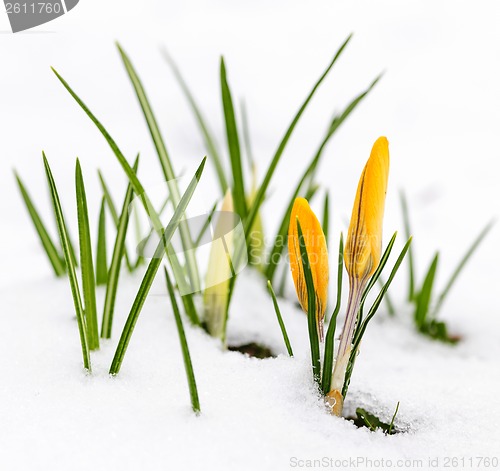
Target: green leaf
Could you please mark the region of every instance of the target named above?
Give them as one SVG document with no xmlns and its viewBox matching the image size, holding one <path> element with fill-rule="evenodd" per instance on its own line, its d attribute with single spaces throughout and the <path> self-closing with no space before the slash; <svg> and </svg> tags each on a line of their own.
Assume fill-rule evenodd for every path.
<svg viewBox="0 0 500 471">
<path fill-rule="evenodd" d="M 343 43 L 326 69 L 315 84 L 306 99 L 301 106 L 292 121 L 280 143 L 274 155 L 256 195 L 252 205 L 249 209 L 248 214 L 244 221 L 244 226 L 245 234 L 249 235 L 249 230 L 252 226 L 263 201 L 273 175 L 290 138 L 299 120 L 315 93 L 338 59 L 351 38 L 351 34 Z M 273 278 L 267 275 L 268 280 Z"/>
<path fill-rule="evenodd" d="M 45 226 L 33 202 L 20 177 L 15 170 L 14 172 L 17 183 L 25 204 L 38 235 L 56 276 L 60 277 L 64 275 L 66 271 L 64 260 L 61 255 L 58 248 L 57 249 Z"/>
<path fill-rule="evenodd" d="M 164 266 L 165 275 L 167 286 L 176 323 L 180 343 L 183 357 L 190 395 L 191 403 L 193 411 L 197 414 L 200 412 L 200 406 L 198 394 L 194 372 L 189 350 L 181 317 L 175 295 L 174 288 L 172 284 L 166 268 Z"/>
<path fill-rule="evenodd" d="M 101 201 L 100 213 L 99 214 L 98 235 L 98 239 L 96 257 L 96 283 L 98 286 L 102 285 L 106 285 L 107 281 L 107 255 L 106 232 L 106 224 L 105 209 L 106 201 L 104 196 Z"/>
<path fill-rule="evenodd" d="M 84 183 L 80 163 L 77 158 L 76 163 L 75 179 L 76 181 L 76 198 L 77 204 L 81 270 L 84 305 L 84 312 L 86 321 L 88 345 L 91 350 L 99 349 L 99 341 L 95 287 L 95 277 L 92 253 L 92 248 L 88 216 L 87 202 Z"/>
<path fill-rule="evenodd" d="M 414 264 L 413 249 L 411 246 L 408 253 L 409 284 L 408 291 L 408 301 L 413 301 L 416 294 L 415 291 L 415 273 Z M 404 225 L 405 237 L 407 240 L 411 235 L 411 229 L 409 216 L 409 212 L 405 193 L 402 190 L 400 193 L 401 206 L 403 218 Z"/>
<path fill-rule="evenodd" d="M 256 165 L 255 160 L 253 155 L 251 143 L 249 125 L 248 118 L 246 106 L 244 101 L 242 99 L 241 104 L 241 115 L 242 121 L 243 139 L 244 143 L 245 151 L 250 169 L 255 173 Z"/>
<path fill-rule="evenodd" d="M 369 412 L 362 408 L 357 408 L 356 410 L 357 420 L 354 421 L 356 425 L 360 427 L 364 426 L 368 428 L 373 432 L 380 429 L 387 435 L 391 435 L 395 433 L 393 429 L 393 423 L 399 407 L 399 402 L 390 425 L 382 421 L 375 415 Z"/>
<path fill-rule="evenodd" d="M 220 74 L 221 92 L 223 108 L 225 120 L 226 134 L 233 178 L 233 186 L 232 191 L 235 210 L 242 220 L 246 217 L 247 211 L 246 200 L 239 139 L 231 93 L 227 80 L 225 65 L 222 57 L 220 63 Z"/>
<path fill-rule="evenodd" d="M 45 154 L 43 153 L 43 160 L 55 214 L 58 230 L 68 272 L 69 279 L 75 310 L 78 326 L 80 338 L 83 360 L 83 364 L 85 369 L 91 372 L 91 364 L 87 336 L 86 320 L 84 314 L 80 291 L 76 274 L 75 266 L 73 258 L 71 254 L 69 238 L 58 194 L 51 170 Z"/>
<path fill-rule="evenodd" d="M 486 225 L 471 245 L 460 261 L 450 277 L 443 291 L 439 296 L 434 309 L 432 317 L 436 317 L 442 305 L 454 284 L 459 275 L 462 271 L 474 253 L 492 228 L 495 222 L 492 220 Z"/>
<path fill-rule="evenodd" d="M 416 307 L 414 315 L 416 324 L 419 328 L 427 324 L 430 305 L 432 297 L 432 291 L 434 284 L 435 276 L 439 259 L 439 253 L 436 253 L 435 257 L 434 257 L 428 270 L 421 289 L 415 298 L 416 303 Z"/>
<path fill-rule="evenodd" d="M 170 66 L 192 110 L 208 151 L 208 155 L 213 161 L 215 166 L 221 189 L 222 196 L 226 193 L 228 186 L 222 161 L 219 152 L 218 152 L 215 139 L 206 122 L 191 92 L 178 67 L 172 58 L 165 49 L 162 50 L 164 57 Z"/>
<path fill-rule="evenodd" d="M 133 195 L 133 190 L 130 182 L 127 188 L 117 226 L 117 232 L 115 240 L 111 262 L 108 275 L 102 321 L 101 330 L 101 338 L 111 338 L 114 309 L 118 284 L 122 258 L 126 252 L 125 243 L 129 220 L 129 207 L 131 203 Z M 134 171 L 137 172 L 139 161 L 139 155 L 134 164 Z"/>
<path fill-rule="evenodd" d="M 111 214 L 116 229 L 118 229 L 119 223 L 119 217 L 113 200 L 110 192 L 103 175 L 99 169 L 98 174 L 101 186 L 106 203 L 109 210 Z M 130 261 L 127 248 L 125 245 L 124 250 L 124 256 L 129 273 L 134 271 L 134 267 Z M 138 154 L 137 159 L 140 158 Z"/>
<path fill-rule="evenodd" d="M 301 257 L 301 264 L 306 283 L 308 302 L 308 311 L 307 316 L 311 355 L 313 377 L 316 383 L 320 386 L 321 367 L 320 360 L 319 338 L 318 336 L 316 312 L 316 296 L 313 279 L 303 233 L 298 218 L 296 219 Z"/>
<path fill-rule="evenodd" d="M 326 395 L 330 391 L 333 368 L 334 350 L 334 343 L 337 317 L 340 310 L 341 303 L 343 272 L 343 254 L 344 250 L 343 239 L 343 235 L 341 232 L 339 247 L 337 275 L 337 295 L 335 308 L 330 319 L 325 339 L 324 360 L 323 365 L 322 388 L 323 394 Z"/>
<path fill-rule="evenodd" d="M 322 228 L 325 238 L 327 244 L 328 246 L 329 224 L 329 193 L 328 189 L 325 193 L 323 209 L 323 213 Z"/>
<path fill-rule="evenodd" d="M 364 92 L 359 95 L 339 114 L 335 114 L 331 122 L 323 139 L 315 153 L 313 158 L 301 177 L 290 198 L 289 203 L 281 219 L 281 223 L 274 239 L 274 244 L 269 254 L 266 270 L 266 277 L 273 282 L 275 273 L 283 250 L 285 246 L 286 237 L 288 230 L 290 216 L 294 201 L 301 191 L 309 179 L 309 184 L 305 194 L 306 199 L 310 199 L 310 195 L 314 193 L 314 178 L 319 162 L 328 143 L 338 129 L 357 106 L 370 92 L 380 78 L 379 75 Z"/>
<path fill-rule="evenodd" d="M 206 158 L 204 158 L 202 162 L 181 199 L 167 227 L 161 234 L 160 240 L 155 253 L 155 257 L 151 259 L 136 296 L 121 335 L 110 369 L 110 374 L 115 375 L 119 372 L 125 354 L 136 323 L 148 294 L 156 274 L 162 262 L 162 256 L 167 250 L 169 243 L 183 216 L 200 178 L 205 164 Z"/>
<path fill-rule="evenodd" d="M 52 68 L 53 71 L 63 85 L 99 130 L 112 150 L 126 174 L 132 186 L 135 193 L 139 198 L 153 226 L 160 236 L 163 232 L 163 226 L 159 216 L 155 210 L 145 190 L 134 171 L 113 139 L 104 127 L 85 104 L 71 88 L 67 82 L 60 76 L 56 70 Z M 185 280 L 182 272 L 179 270 L 180 264 L 175 253 L 171 251 L 169 254 L 169 260 L 173 269 L 177 284 L 180 286 L 185 286 Z M 190 296 L 186 294 L 185 297 Z"/>
<path fill-rule="evenodd" d="M 344 379 L 344 383 L 342 391 L 342 394 L 345 399 L 347 393 L 356 357 L 358 352 L 359 346 L 369 323 L 376 313 L 395 276 L 403 260 L 407 253 L 413 238 L 409 238 L 399 255 L 392 269 L 388 279 L 380 291 L 372 305 L 365 319 L 360 322 L 360 328 L 356 330 L 353 340 L 349 362 Z M 385 252 L 387 254 L 387 248 Z M 372 278 L 375 276 L 375 273 Z"/>
<path fill-rule="evenodd" d="M 399 410 L 400 403 L 398 400 L 395 411 L 391 420 L 391 422 L 389 425 L 389 429 L 387 430 L 387 434 L 390 435 L 396 432 L 392 431 L 394 430 L 394 422 L 396 417 Z"/>
<path fill-rule="evenodd" d="M 277 318 L 283 337 L 289 356 L 293 358 L 293 351 L 289 339 L 285 325 L 283 320 L 275 294 L 270 281 L 268 281 L 267 286 L 272 298 L 275 311 Z"/>
<path fill-rule="evenodd" d="M 138 99 L 159 158 L 160 162 L 170 193 L 171 198 L 174 208 L 179 204 L 180 198 L 180 193 L 172 163 L 168 153 L 156 119 L 142 84 L 136 71 L 127 55 L 117 42 L 117 47 Z M 186 267 L 189 279 L 195 292 L 200 290 L 200 284 L 196 258 L 194 257 L 193 246 L 188 224 L 186 221 L 181 221 L 179 227 L 182 245 L 185 253 L 186 261 Z"/>
</svg>

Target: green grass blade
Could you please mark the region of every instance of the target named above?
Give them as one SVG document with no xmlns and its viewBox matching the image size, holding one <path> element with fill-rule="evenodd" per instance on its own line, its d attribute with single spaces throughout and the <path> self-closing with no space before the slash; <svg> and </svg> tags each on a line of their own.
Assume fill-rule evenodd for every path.
<svg viewBox="0 0 500 471">
<path fill-rule="evenodd" d="M 110 374 L 115 375 L 119 372 L 125 354 L 136 323 L 148 294 L 156 274 L 162 262 L 161 254 L 165 253 L 170 241 L 182 218 L 202 174 L 206 158 L 204 158 L 202 162 L 181 199 L 166 229 L 162 231 L 160 239 L 155 255 L 151 260 L 146 271 L 122 332 L 110 369 Z"/>
<path fill-rule="evenodd" d="M 150 201 L 144 188 L 130 165 L 116 143 L 104 127 L 91 111 L 72 89 L 69 85 L 53 67 L 53 71 L 62 84 L 96 126 L 107 142 L 132 184 L 134 191 L 140 198 L 143 205 L 155 228 L 159 231 L 162 229 L 162 224 Z"/>
<path fill-rule="evenodd" d="M 14 170 L 15 177 L 24 202 L 41 242 L 56 276 L 60 277 L 64 275 L 66 271 L 64 260 L 49 234 L 34 204 L 19 175 Z"/>
<path fill-rule="evenodd" d="M 266 277 L 272 282 L 283 250 L 286 245 L 282 241 L 286 241 L 286 236 L 288 229 L 290 216 L 294 201 L 301 191 L 301 189 L 309 179 L 309 184 L 306 193 L 313 194 L 314 178 L 318 164 L 329 141 L 342 124 L 357 106 L 369 93 L 381 77 L 379 75 L 364 92 L 359 95 L 345 108 L 343 112 L 334 116 L 323 139 L 304 173 L 301 177 L 290 198 L 289 203 L 281 220 L 282 221 L 274 239 L 274 244 L 270 252 L 266 269 Z"/>
<path fill-rule="evenodd" d="M 251 144 L 249 124 L 246 105 L 242 99 L 241 104 L 241 111 L 242 123 L 243 139 L 245 151 L 250 169 L 254 170 L 256 167 L 255 159 L 254 158 Z"/>
<path fill-rule="evenodd" d="M 182 352 L 184 363 L 188 384 L 190 395 L 192 409 L 197 415 L 200 411 L 200 404 L 193 367 L 181 317 L 175 295 L 174 288 L 172 284 L 166 268 L 164 267 L 166 281 L 177 329 Z"/>
<path fill-rule="evenodd" d="M 132 185 L 129 183 L 127 188 L 122 207 L 121 213 L 118 220 L 117 229 L 111 262 L 108 275 L 105 299 L 102 318 L 101 333 L 101 338 L 111 338 L 114 309 L 121 265 L 122 258 L 126 252 L 125 243 L 129 220 L 129 207 L 131 203 L 133 195 Z M 137 171 L 139 160 L 137 156 L 134 166 L 134 171 Z"/>
<path fill-rule="evenodd" d="M 108 273 L 107 262 L 106 226 L 105 210 L 106 202 L 104 196 L 101 201 L 98 229 L 98 238 L 96 256 L 96 284 L 99 286 L 106 285 Z"/>
<path fill-rule="evenodd" d="M 123 169 L 132 185 L 134 192 L 139 198 L 151 222 L 157 233 L 161 235 L 163 232 L 163 226 L 160 219 L 135 172 L 126 159 L 116 143 L 104 127 L 85 104 L 72 89 L 66 81 L 60 76 L 56 70 L 52 68 L 52 70 L 66 89 L 96 126 L 101 133 L 113 152 Z M 173 271 L 178 285 L 184 285 L 185 281 L 177 269 Z M 171 253 L 169 259 L 173 265 L 173 268 L 180 265 L 175 254 Z"/>
<path fill-rule="evenodd" d="M 397 232 L 395 232 L 391 238 L 383 253 L 378 266 L 376 270 L 370 279 L 362 295 L 360 302 L 360 307 L 358 311 L 356 325 L 355 333 L 353 339 L 358 334 L 362 326 L 362 322 L 365 302 L 369 293 L 380 277 L 382 272 L 386 265 L 391 253 L 397 236 Z"/>
<path fill-rule="evenodd" d="M 390 423 L 389 426 L 389 430 L 388 428 L 387 434 L 390 435 L 393 433 L 394 426 L 394 422 L 399 410 L 400 402 L 398 401 L 396 408 Z"/>
<path fill-rule="evenodd" d="M 195 240 L 194 245 L 197 249 L 198 248 L 201 241 L 208 228 L 209 228 L 213 218 L 213 216 L 217 207 L 218 202 L 216 202 L 211 209 L 206 219 Z"/>
<path fill-rule="evenodd" d="M 156 119 L 144 88 L 136 71 L 127 55 L 117 42 L 117 47 L 136 94 L 158 155 L 163 172 L 167 183 L 174 208 L 179 204 L 180 198 L 180 193 L 172 163 Z M 180 232 L 181 240 L 185 253 L 186 261 L 186 269 L 194 291 L 199 291 L 200 285 L 197 263 L 193 250 L 192 238 L 189 232 L 189 227 L 186 221 L 181 221 L 179 228 Z"/>
<path fill-rule="evenodd" d="M 362 321 L 360 329 L 356 331 L 354 338 L 348 366 L 346 371 L 342 393 L 344 399 L 346 396 L 359 346 L 363 336 L 369 323 L 376 313 L 395 276 L 403 260 L 407 253 L 413 238 L 409 238 L 399 255 L 392 269 L 387 281 L 380 291 L 377 297 L 371 307 L 366 318 Z"/>
<path fill-rule="evenodd" d="M 229 153 L 233 178 L 233 186 L 232 191 L 235 210 L 242 220 L 246 217 L 247 211 L 246 199 L 241 157 L 239 137 L 231 93 L 227 80 L 225 64 L 223 58 L 221 58 L 220 65 L 220 73 L 221 95 L 225 120 L 226 134 Z"/>
<path fill-rule="evenodd" d="M 320 356 L 319 339 L 317 327 L 316 308 L 316 296 L 312 274 L 310 267 L 309 260 L 301 227 L 298 218 L 297 219 L 298 236 L 301 256 L 301 263 L 306 283 L 308 300 L 308 312 L 307 316 L 311 355 L 313 378 L 320 388 L 321 365 L 320 360 Z"/>
<path fill-rule="evenodd" d="M 429 319 L 429 310 L 432 297 L 432 292 L 439 259 L 439 253 L 436 253 L 435 257 L 434 257 L 428 270 L 421 289 L 416 296 L 416 307 L 414 315 L 416 325 L 420 328 L 424 327 Z"/>
<path fill-rule="evenodd" d="M 206 122 L 191 92 L 178 67 L 172 58 L 164 48 L 162 51 L 165 59 L 170 66 L 192 110 L 208 151 L 209 157 L 213 160 L 221 189 L 222 196 L 226 193 L 228 186 L 222 161 L 219 152 L 218 152 L 215 139 Z"/>
<path fill-rule="evenodd" d="M 79 160 L 77 158 L 75 176 L 76 184 L 76 195 L 78 214 L 78 223 L 80 250 L 81 271 L 85 318 L 86 320 L 88 345 L 91 350 L 99 349 L 99 339 L 97 317 L 96 297 L 95 290 L 95 277 L 88 214 L 87 201 L 83 177 Z"/>
<path fill-rule="evenodd" d="M 324 199 L 323 212 L 322 229 L 325 236 L 325 239 L 328 246 L 329 224 L 329 192 L 327 189 Z"/>
<path fill-rule="evenodd" d="M 388 292 L 387 292 L 384 298 L 384 300 L 386 304 L 388 312 L 390 316 L 395 316 L 396 312 L 392 299 Z M 382 287 L 383 287 L 385 283 L 384 279 L 381 276 L 378 281 L 381 288 Z"/>
<path fill-rule="evenodd" d="M 494 225 L 495 221 L 490 221 L 483 229 L 477 237 L 473 242 L 456 267 L 442 292 L 439 296 L 434 309 L 432 317 L 436 317 L 437 314 L 441 308 L 443 303 L 457 279 L 459 275 L 462 271 L 472 256 Z"/>
<path fill-rule="evenodd" d="M 269 292 L 272 298 L 275 311 L 277 318 L 283 337 L 289 356 L 293 358 L 293 352 L 287 332 L 281 313 L 279 307 L 278 302 L 270 281 L 269 280 L 267 284 Z"/>
<path fill-rule="evenodd" d="M 75 265 L 70 250 L 69 238 L 58 194 L 51 170 L 45 154 L 43 154 L 43 160 L 46 174 L 51 196 L 59 234 L 68 272 L 69 279 L 75 310 L 79 332 L 83 359 L 83 364 L 85 369 L 91 372 L 91 364 L 87 336 L 87 331 L 80 291 L 76 274 Z"/>
<path fill-rule="evenodd" d="M 244 222 L 244 226 L 245 234 L 249 235 L 249 230 L 252 226 L 263 201 L 272 177 L 290 138 L 297 124 L 315 93 L 334 65 L 347 45 L 351 38 L 351 34 L 343 43 L 326 69 L 315 84 L 306 99 L 301 106 L 292 121 L 280 143 L 267 170 L 262 183 L 259 188 L 252 205 L 249 209 L 249 213 Z M 272 279 L 269 275 L 267 279 Z"/>
<path fill-rule="evenodd" d="M 337 317 L 340 310 L 341 303 L 343 272 L 343 254 L 344 250 L 343 239 L 343 234 L 341 234 L 339 246 L 337 281 L 337 295 L 335 308 L 330 319 L 325 339 L 324 360 L 323 364 L 322 389 L 324 396 L 330 391 L 333 368 L 334 350 L 334 343 Z"/>
<path fill-rule="evenodd" d="M 320 148 L 325 146 L 334 135 L 336 132 L 347 119 L 356 108 L 368 95 L 378 82 L 381 79 L 382 75 L 378 75 L 372 82 L 365 90 L 354 98 L 344 109 L 341 113 L 335 114 L 333 118 L 330 123 L 323 141 Z M 310 186 L 313 182 L 316 174 L 317 168 L 317 164 L 313 169 L 310 176 Z"/>
<path fill-rule="evenodd" d="M 408 289 L 408 302 L 414 300 L 415 294 L 415 273 L 413 251 L 411 246 L 408 253 L 409 284 Z M 400 196 L 404 227 L 405 234 L 405 238 L 408 239 L 412 234 L 410 222 L 408 206 L 406 197 L 405 193 L 401 190 Z"/>
<path fill-rule="evenodd" d="M 119 217 L 118 213 L 107 184 L 101 171 L 99 169 L 98 174 L 99 178 L 104 197 L 108 208 L 110 212 L 115 226 L 118 231 L 119 223 Z M 133 273 L 134 267 L 130 260 L 130 259 L 126 245 L 124 248 L 124 256 L 128 271 Z M 139 158 L 138 154 L 136 161 Z"/>
</svg>

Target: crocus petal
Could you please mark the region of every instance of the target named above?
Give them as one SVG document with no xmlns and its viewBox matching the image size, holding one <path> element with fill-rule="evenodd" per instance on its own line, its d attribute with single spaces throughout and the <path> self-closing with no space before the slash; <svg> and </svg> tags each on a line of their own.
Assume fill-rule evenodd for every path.
<svg viewBox="0 0 500 471">
<path fill-rule="evenodd" d="M 325 237 L 320 223 L 310 207 L 306 199 L 302 198 L 296 198 L 291 213 L 289 229 L 288 245 L 291 271 L 297 294 L 300 304 L 306 313 L 308 309 L 308 304 L 306 283 L 302 268 L 300 249 L 297 226 L 297 218 L 300 224 L 312 274 L 316 297 L 316 313 L 320 338 L 322 340 L 322 332 L 323 318 L 327 303 L 329 269 L 328 266 L 328 255 Z"/>
<path fill-rule="evenodd" d="M 382 244 L 382 227 L 389 169 L 389 155 L 388 142 L 385 137 L 380 137 L 374 144 L 369 158 L 362 173 L 358 186 L 350 223 L 344 256 L 345 265 L 350 276 L 360 279 L 367 279 L 374 273 L 380 261 Z"/>
</svg>

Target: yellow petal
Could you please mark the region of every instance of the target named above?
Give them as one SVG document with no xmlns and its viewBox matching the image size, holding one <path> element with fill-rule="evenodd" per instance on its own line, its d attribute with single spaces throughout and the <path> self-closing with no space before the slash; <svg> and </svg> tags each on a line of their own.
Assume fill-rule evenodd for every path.
<svg viewBox="0 0 500 471">
<path fill-rule="evenodd" d="M 359 279 L 367 279 L 374 273 L 380 261 L 382 245 L 382 228 L 389 169 L 389 155 L 388 142 L 385 137 L 379 137 L 374 144 L 369 158 L 362 173 L 358 186 L 350 223 L 344 256 L 345 265 L 350 276 Z"/>
<path fill-rule="evenodd" d="M 307 289 L 306 283 L 302 268 L 297 226 L 297 217 L 299 221 L 303 235 L 312 274 L 316 297 L 316 313 L 320 338 L 322 338 L 322 332 L 323 318 L 327 303 L 329 268 L 328 267 L 328 255 L 325 237 L 320 224 L 317 218 L 311 209 L 306 199 L 302 198 L 296 198 L 291 213 L 289 229 L 288 245 L 291 271 L 300 304 L 306 313 L 308 309 Z"/>
</svg>

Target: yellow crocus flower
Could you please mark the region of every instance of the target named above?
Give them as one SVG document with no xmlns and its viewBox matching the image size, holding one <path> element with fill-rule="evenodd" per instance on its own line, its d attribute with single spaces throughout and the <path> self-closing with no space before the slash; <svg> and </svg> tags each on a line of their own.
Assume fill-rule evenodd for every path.
<svg viewBox="0 0 500 471">
<path fill-rule="evenodd" d="M 318 219 L 310 207 L 306 199 L 302 198 L 296 198 L 291 212 L 289 229 L 288 246 L 291 271 L 298 298 L 303 309 L 307 314 L 308 308 L 307 288 L 302 266 L 297 224 L 298 219 L 303 235 L 304 242 L 307 252 L 315 290 L 316 300 L 316 314 L 319 338 L 323 341 L 323 320 L 327 302 L 329 270 L 328 265 L 328 255 L 325 237 Z"/>
<path fill-rule="evenodd" d="M 352 343 L 361 296 L 368 281 L 378 267 L 381 258 L 382 240 L 382 227 L 389 169 L 389 155 L 388 142 L 385 137 L 380 137 L 375 142 L 360 179 L 357 190 L 344 253 L 344 261 L 349 277 L 349 283 L 350 289 L 345 320 L 335 364 L 332 380 L 331 390 L 327 397 L 327 401 L 331 406 L 333 414 L 340 415 L 342 411 L 343 401 L 341 393 L 347 367 L 351 353 Z"/>
</svg>

